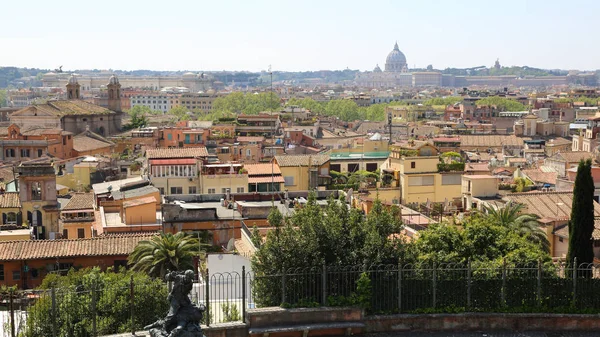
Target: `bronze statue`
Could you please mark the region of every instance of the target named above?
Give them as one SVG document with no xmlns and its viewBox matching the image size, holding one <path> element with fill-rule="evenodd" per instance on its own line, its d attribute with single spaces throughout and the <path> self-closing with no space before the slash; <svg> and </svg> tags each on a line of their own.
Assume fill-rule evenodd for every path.
<svg viewBox="0 0 600 337">
<path fill-rule="evenodd" d="M 203 305 L 197 306 L 192 303 L 189 296 L 193 286 L 194 273 L 191 269 L 184 272 L 169 272 L 165 277 L 166 281 L 172 282 L 172 287 L 167 298 L 170 304 L 169 310 L 165 318 L 143 328 L 150 331 L 150 337 L 199 337 L 203 336 L 200 324 L 202 318 L 202 314 L 205 309 Z"/>
</svg>

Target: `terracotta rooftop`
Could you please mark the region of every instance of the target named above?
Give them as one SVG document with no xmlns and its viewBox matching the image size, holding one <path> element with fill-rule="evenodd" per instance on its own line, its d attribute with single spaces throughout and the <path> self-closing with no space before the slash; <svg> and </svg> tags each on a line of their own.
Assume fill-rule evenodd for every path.
<svg viewBox="0 0 600 337">
<path fill-rule="evenodd" d="M 105 114 L 114 114 L 114 112 L 106 108 L 81 100 L 56 100 L 54 101 L 49 101 L 44 104 L 39 104 L 24 108 L 14 113 L 15 115 L 19 115 L 20 111 L 31 110 L 35 110 L 56 116 L 71 115 L 82 115 Z"/>
<path fill-rule="evenodd" d="M 125 208 L 137 206 L 147 204 L 154 203 L 158 202 L 154 196 L 148 196 L 150 197 L 146 197 L 138 199 L 130 200 L 123 202 L 123 207 Z"/>
<path fill-rule="evenodd" d="M 553 185 L 557 184 L 556 183 L 557 178 L 558 174 L 557 172 L 544 172 L 538 169 L 527 169 L 520 171 L 528 177 L 533 181 L 537 183 L 545 183 Z"/>
<path fill-rule="evenodd" d="M 0 242 L 0 261 L 16 261 L 46 259 L 66 258 L 73 257 L 114 256 L 125 256 L 131 253 L 140 241 L 151 239 L 155 234 L 124 234 L 116 236 L 102 236 L 94 238 L 66 240 L 48 240 L 14 241 Z"/>
<path fill-rule="evenodd" d="M 469 172 L 470 171 L 490 171 L 490 167 L 488 163 L 469 163 L 465 165 L 465 171 Z"/>
<path fill-rule="evenodd" d="M 483 149 L 490 147 L 515 146 L 522 146 L 523 144 L 524 138 L 519 138 L 513 135 L 460 135 L 461 143 L 461 147 L 477 147 Z"/>
<path fill-rule="evenodd" d="M 102 138 L 92 137 L 84 133 L 77 135 L 73 137 L 73 149 L 78 152 L 82 152 L 91 151 L 95 150 L 109 147 L 114 146 L 114 143 Z"/>
<path fill-rule="evenodd" d="M 66 135 L 71 134 L 73 133 L 66 131 L 61 130 L 63 129 L 49 128 L 34 128 L 25 131 L 21 131 L 22 136 L 23 135 L 30 136 L 51 135 Z"/>
<path fill-rule="evenodd" d="M 534 192 L 530 193 L 517 193 L 507 194 L 504 199 L 525 205 L 527 209 L 523 212 L 537 214 L 540 218 L 570 218 L 573 196 L 573 192 Z M 594 217 L 600 217 L 600 204 L 594 201 Z"/>
<path fill-rule="evenodd" d="M 463 175 L 464 178 L 473 179 L 495 179 L 497 178 L 491 175 Z"/>
<path fill-rule="evenodd" d="M 7 192 L 3 194 L 0 194 L 0 208 L 17 208 L 21 207 L 20 199 L 19 197 L 19 193 L 17 192 Z"/>
<path fill-rule="evenodd" d="M 589 152 L 579 151 L 577 152 L 564 152 L 558 153 L 554 156 L 552 158 L 562 159 L 563 160 L 569 163 L 576 163 L 582 160 L 587 160 L 588 158 L 593 159 L 593 154 Z"/>
<path fill-rule="evenodd" d="M 569 239 L 569 230 L 568 225 L 565 224 L 565 225 L 558 227 L 554 232 L 555 235 L 565 239 Z M 592 238 L 595 240 L 600 240 L 600 220 L 598 219 L 597 218 L 594 222 L 594 229 L 592 234 Z"/>
<path fill-rule="evenodd" d="M 195 147 L 191 148 L 162 148 L 148 149 L 146 152 L 146 157 L 149 159 L 159 159 L 182 158 L 187 158 L 208 157 L 208 152 L 206 147 Z"/>
<path fill-rule="evenodd" d="M 309 166 L 309 162 L 311 166 L 319 166 L 324 164 L 330 160 L 329 155 L 278 155 L 274 157 L 280 167 L 305 166 Z"/>
<path fill-rule="evenodd" d="M 544 144 L 546 145 L 544 146 L 554 146 L 567 145 L 571 145 L 572 143 L 573 142 L 569 140 L 561 137 L 557 137 L 559 138 L 552 139 Z"/>
<path fill-rule="evenodd" d="M 240 136 L 235 139 L 239 142 L 260 142 L 264 141 L 265 138 L 261 136 Z"/>
<path fill-rule="evenodd" d="M 76 210 L 93 209 L 95 202 L 94 194 L 91 192 L 87 193 L 74 193 L 69 201 L 62 210 Z"/>
<path fill-rule="evenodd" d="M 276 163 L 270 164 L 272 163 L 258 163 L 254 164 L 244 164 L 244 169 L 246 169 L 249 177 L 253 176 L 262 175 L 269 175 L 273 174 L 277 175 L 281 175 L 281 171 L 279 165 Z"/>
</svg>

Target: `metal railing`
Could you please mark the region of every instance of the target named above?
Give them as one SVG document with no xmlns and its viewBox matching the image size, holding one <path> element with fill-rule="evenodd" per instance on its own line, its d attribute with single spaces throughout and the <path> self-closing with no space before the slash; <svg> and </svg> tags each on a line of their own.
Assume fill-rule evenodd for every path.
<svg viewBox="0 0 600 337">
<path fill-rule="evenodd" d="M 544 312 L 567 313 L 600 313 L 600 267 L 592 265 L 569 266 L 554 263 L 514 266 L 504 264 L 492 266 L 478 263 L 453 264 L 356 266 L 321 266 L 308 268 L 286 269 L 275 275 L 260 275 L 245 269 L 224 273 L 205 273 L 194 283 L 190 296 L 192 301 L 206 306 L 203 323 L 207 325 L 224 322 L 245 321 L 247 310 L 256 307 L 278 306 L 295 307 L 356 305 L 363 307 L 368 314 L 420 313 L 445 312 Z M 0 295 L 0 337 L 35 336 L 93 336 L 138 331 L 166 314 L 168 307 L 166 299 L 168 285 L 163 283 L 143 284 L 135 283 L 133 277 L 129 282 L 100 286 L 89 282 L 67 289 L 51 289 L 8 292 Z M 149 300 L 147 293 L 166 298 L 158 304 Z"/>
</svg>

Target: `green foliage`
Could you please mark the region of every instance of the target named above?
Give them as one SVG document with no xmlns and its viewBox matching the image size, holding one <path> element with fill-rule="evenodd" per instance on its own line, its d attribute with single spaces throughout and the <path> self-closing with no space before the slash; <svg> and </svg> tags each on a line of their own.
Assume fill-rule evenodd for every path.
<svg viewBox="0 0 600 337">
<path fill-rule="evenodd" d="M 377 199 L 373 204 L 371 212 L 365 217 L 356 208 L 349 209 L 343 200 L 329 199 L 326 207 L 322 209 L 317 203 L 314 193 L 311 193 L 306 204 L 299 208 L 290 218 L 283 218 L 277 209 L 274 209 L 269 217 L 269 223 L 277 229 L 268 233 L 266 239 L 252 258 L 252 267 L 256 275 L 253 288 L 254 296 L 258 306 L 279 305 L 281 301 L 281 279 L 262 277 L 268 275 L 279 275 L 284 270 L 304 268 L 311 268 L 325 264 L 329 266 L 372 265 L 396 263 L 399 257 L 403 256 L 404 244 L 400 239 L 389 237 L 400 232 L 402 225 L 399 219 L 397 206 L 388 211 Z M 289 285 L 286 289 L 291 293 L 294 284 L 303 282 L 299 276 L 289 280 Z M 317 297 L 316 302 L 321 302 Z"/>
<path fill-rule="evenodd" d="M 591 172 L 592 162 L 588 159 L 579 163 L 574 185 L 572 209 L 569 224 L 569 244 L 567 260 L 570 264 L 576 258 L 578 264 L 583 263 L 592 263 L 594 258 L 592 235 L 594 228 L 594 183 Z"/>
<path fill-rule="evenodd" d="M 167 272 L 172 271 L 182 271 L 190 269 L 194 269 L 193 257 L 197 255 L 199 244 L 197 239 L 183 232 L 179 232 L 174 235 L 170 233 L 162 233 L 149 240 L 140 241 L 128 259 L 129 264 L 132 265 L 133 270 L 145 272 L 154 277 L 164 278 Z"/>
<path fill-rule="evenodd" d="M 457 152 L 452 151 L 448 151 L 441 154 L 442 159 L 443 158 L 445 158 L 456 159 L 454 158 L 460 159 L 461 157 L 461 155 Z"/>
<path fill-rule="evenodd" d="M 462 229 L 450 224 L 435 224 L 420 232 L 419 238 L 410 246 L 412 258 L 421 263 L 465 263 L 469 260 L 499 266 L 505 258 L 508 264 L 534 264 L 540 260 L 544 262 L 550 261 L 550 256 L 541 244 L 532 241 L 532 233 L 525 231 L 514 230 L 520 226 L 499 223 L 494 217 L 475 213 L 462 224 Z"/>
<path fill-rule="evenodd" d="M 63 336 L 84 337 L 92 335 L 92 322 L 95 314 L 97 318 L 97 331 L 99 335 L 106 335 L 131 331 L 130 292 L 130 283 L 133 276 L 135 298 L 133 311 L 134 317 L 134 329 L 139 330 L 144 326 L 153 322 L 168 311 L 168 303 L 166 299 L 168 292 L 166 285 L 159 280 L 153 280 L 147 274 L 129 271 L 113 272 L 101 272 L 98 268 L 75 271 L 71 270 L 66 276 L 48 275 L 44 280 L 39 288 L 47 290 L 47 295 L 40 297 L 29 309 L 25 328 L 21 336 L 25 337 L 44 336 L 51 336 L 53 324 L 57 329 L 56 336 Z M 52 309 L 52 299 L 48 290 L 56 287 L 56 317 Z M 95 312 L 91 304 L 94 300 L 95 304 Z"/>
<path fill-rule="evenodd" d="M 259 248 L 262 244 L 262 236 L 258 227 L 255 225 L 253 228 L 252 232 L 251 241 L 254 246 L 254 247 Z"/>
<path fill-rule="evenodd" d="M 453 105 L 457 103 L 461 103 L 463 100 L 463 98 L 459 96 L 452 96 L 448 97 L 437 97 L 428 99 L 423 102 L 423 105 L 435 106 L 436 105 L 441 105 L 445 106 L 449 105 Z"/>
<path fill-rule="evenodd" d="M 520 177 L 518 177 L 514 179 L 514 192 L 519 192 L 517 193 L 523 192 L 527 189 L 526 188 L 532 185 L 532 182 L 528 179 Z"/>
<path fill-rule="evenodd" d="M 227 302 L 221 304 L 221 309 L 223 313 L 223 322 L 233 322 L 241 320 L 241 316 L 237 306 L 235 303 L 231 304 L 230 305 L 229 300 L 225 301 Z"/>
<path fill-rule="evenodd" d="M 5 90 L 0 90 L 0 107 L 4 107 L 7 106 L 7 91 Z"/>
<path fill-rule="evenodd" d="M 177 119 L 181 121 L 185 120 L 189 120 L 190 117 L 188 113 L 189 111 L 188 109 L 182 106 L 172 107 L 168 112 L 168 114 L 177 117 Z"/>
<path fill-rule="evenodd" d="M 267 111 L 277 111 L 281 108 L 279 96 L 275 93 L 268 92 L 256 93 L 249 93 L 236 92 L 217 98 L 213 103 L 213 111 L 221 113 L 248 114 L 256 114 Z"/>
<path fill-rule="evenodd" d="M 485 207 L 486 213 L 485 218 L 497 224 L 507 228 L 519 234 L 537 245 L 546 252 L 550 252 L 550 243 L 545 232 L 541 228 L 537 215 L 531 214 L 523 214 L 524 206 L 521 204 L 509 204 L 504 207 L 499 209 L 488 206 Z"/>
<path fill-rule="evenodd" d="M 502 111 L 523 111 L 527 110 L 527 107 L 517 101 L 502 97 L 496 96 L 492 96 L 494 97 L 489 97 L 481 99 L 475 102 L 476 105 L 481 106 L 487 106 L 494 107 Z"/>
<path fill-rule="evenodd" d="M 465 167 L 465 163 L 459 162 L 455 162 L 447 163 L 441 162 L 437 164 L 437 167 L 439 172 L 460 171 L 464 171 Z"/>
<path fill-rule="evenodd" d="M 152 114 L 152 110 L 146 106 L 135 106 L 126 112 L 131 116 L 131 121 L 127 124 L 123 126 L 124 130 L 136 129 L 137 128 L 144 127 L 148 124 L 148 120 L 147 115 Z"/>
</svg>

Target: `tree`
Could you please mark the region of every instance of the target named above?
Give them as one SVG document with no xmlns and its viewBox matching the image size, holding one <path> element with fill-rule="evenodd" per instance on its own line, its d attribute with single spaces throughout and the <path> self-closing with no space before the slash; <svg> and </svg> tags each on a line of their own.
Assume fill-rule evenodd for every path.
<svg viewBox="0 0 600 337">
<path fill-rule="evenodd" d="M 486 213 L 485 218 L 492 222 L 507 228 L 513 231 L 537 244 L 546 251 L 549 252 L 550 248 L 550 243 L 545 232 L 540 227 L 537 215 L 531 214 L 522 214 L 524 206 L 521 204 L 509 204 L 504 207 L 499 209 L 496 209 L 490 206 L 485 206 Z"/>
<path fill-rule="evenodd" d="M 183 232 L 178 232 L 177 234 L 165 233 L 155 236 L 150 240 L 140 241 L 128 259 L 129 265 L 131 265 L 133 270 L 145 272 L 154 277 L 158 277 L 163 278 L 168 271 L 182 271 L 194 268 L 193 258 L 197 255 L 199 244 L 197 239 Z"/>
<path fill-rule="evenodd" d="M 494 107 L 501 111 L 523 111 L 528 109 L 524 105 L 514 100 L 502 97 L 496 96 L 484 98 L 475 102 L 476 105 L 481 106 L 487 106 Z"/>
<path fill-rule="evenodd" d="M 248 114 L 256 114 L 267 111 L 278 111 L 280 108 L 280 97 L 275 93 L 268 92 L 258 93 L 249 93 L 235 92 L 222 97 L 217 98 L 213 103 L 213 111 L 218 112 L 241 114 L 241 113 Z"/>
<path fill-rule="evenodd" d="M 591 172 L 591 168 L 592 164 L 591 159 L 579 162 L 573 193 L 572 209 L 569 224 L 569 244 L 567 258 L 568 263 L 572 263 L 576 257 L 578 263 L 592 263 L 594 258 L 592 235 L 594 228 L 594 183 Z"/>
<path fill-rule="evenodd" d="M 0 107 L 3 107 L 7 105 L 7 94 L 6 90 L 0 90 Z"/>
<path fill-rule="evenodd" d="M 166 300 L 168 293 L 167 286 L 161 280 L 153 279 L 144 273 L 122 270 L 115 272 L 110 268 L 105 273 L 96 268 L 76 271 L 72 269 L 65 277 L 58 274 L 49 274 L 44 279 L 39 289 L 49 294 L 49 289 L 56 288 L 56 299 L 53 307 L 52 297 L 48 295 L 41 296 L 29 307 L 24 329 L 19 335 L 25 337 L 48 336 L 54 335 L 58 336 L 89 337 L 93 336 L 92 325 L 93 315 L 96 315 L 97 335 L 108 335 L 132 331 L 131 313 L 130 284 L 132 277 L 135 288 L 133 306 L 134 329 L 139 330 L 146 325 L 151 323 L 168 311 L 168 304 Z M 92 299 L 96 300 L 95 311 L 91 308 Z"/>
<path fill-rule="evenodd" d="M 177 117 L 178 120 L 189 120 L 189 118 L 188 109 L 182 106 L 178 106 L 170 109 L 168 113 L 169 114 Z"/>
</svg>

